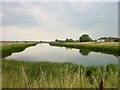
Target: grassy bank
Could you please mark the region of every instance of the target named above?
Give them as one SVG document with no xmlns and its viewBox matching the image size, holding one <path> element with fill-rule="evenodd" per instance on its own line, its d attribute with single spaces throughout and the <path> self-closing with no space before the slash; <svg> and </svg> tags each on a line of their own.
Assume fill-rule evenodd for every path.
<svg viewBox="0 0 120 90">
<path fill-rule="evenodd" d="M 41 62 L 31 62 L 15 61 L 3 60 L 2 73 L 2 82 L 3 88 L 96 88 L 100 87 L 101 82 L 102 83 L 104 88 L 117 88 L 118 86 L 118 67 L 117 65 L 113 65 L 101 66 L 97 66 L 85 67 L 81 65 L 77 65 L 69 63 L 59 63 Z"/>
<path fill-rule="evenodd" d="M 105 53 L 110 54 L 112 54 L 116 56 L 120 55 L 120 47 L 117 45 L 112 45 L 114 44 L 110 45 L 109 44 L 105 44 L 101 43 L 103 44 L 97 43 L 98 44 L 90 43 L 72 43 L 58 42 L 50 42 L 49 44 L 53 46 L 58 46 L 72 48 L 83 49 L 87 49 L 92 51 Z"/>
<path fill-rule="evenodd" d="M 18 52 L 22 51 L 26 48 L 30 46 L 33 46 L 37 44 L 36 42 L 25 43 L 21 42 L 23 43 L 17 43 L 13 42 L 15 43 L 11 42 L 13 43 L 8 44 L 10 43 L 3 43 L 1 47 L 2 55 L 1 53 L 2 56 L 1 57 L 3 58 L 10 55 L 14 52 Z"/>
</svg>

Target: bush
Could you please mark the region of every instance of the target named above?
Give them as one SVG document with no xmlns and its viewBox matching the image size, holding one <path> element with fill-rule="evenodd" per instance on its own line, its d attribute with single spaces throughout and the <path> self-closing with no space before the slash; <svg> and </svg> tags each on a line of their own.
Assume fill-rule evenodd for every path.
<svg viewBox="0 0 120 90">
<path fill-rule="evenodd" d="M 80 43 L 81 42 L 87 42 L 94 41 L 88 36 L 90 35 L 84 34 L 79 38 Z"/>
</svg>

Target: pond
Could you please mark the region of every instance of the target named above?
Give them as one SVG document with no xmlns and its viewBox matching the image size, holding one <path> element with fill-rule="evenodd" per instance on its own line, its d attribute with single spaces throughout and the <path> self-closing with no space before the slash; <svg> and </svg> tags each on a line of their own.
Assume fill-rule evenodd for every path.
<svg viewBox="0 0 120 90">
<path fill-rule="evenodd" d="M 113 55 L 105 54 L 98 52 L 93 52 L 88 50 L 82 49 L 81 50 L 77 49 L 73 49 L 73 48 L 71 49 L 63 47 L 50 46 L 50 45 L 46 43 L 41 43 L 43 44 L 38 44 L 35 46 L 29 47 L 24 50 L 25 51 L 15 53 L 11 53 L 13 54 L 9 56 L 4 59 L 13 60 L 29 61 L 36 62 L 48 61 L 51 62 L 58 62 L 62 63 L 64 62 L 68 62 L 76 64 L 81 64 L 86 66 L 97 65 L 115 64 L 119 63 L 118 62 L 118 57 L 117 57 Z"/>
</svg>

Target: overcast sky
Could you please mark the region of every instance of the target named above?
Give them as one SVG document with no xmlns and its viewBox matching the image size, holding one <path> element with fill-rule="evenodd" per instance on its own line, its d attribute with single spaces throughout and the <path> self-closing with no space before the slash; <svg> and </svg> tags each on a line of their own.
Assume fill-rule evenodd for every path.
<svg viewBox="0 0 120 90">
<path fill-rule="evenodd" d="M 72 38 L 76 40 L 77 39 L 83 34 L 88 34 L 94 39 L 98 39 L 99 37 L 108 36 L 118 36 L 118 3 L 116 2 L 5 2 L 3 3 L 2 4 L 2 11 L 0 11 L 0 16 L 2 12 L 2 33 L 3 37 L 2 40 L 50 40 L 61 39 Z"/>
</svg>

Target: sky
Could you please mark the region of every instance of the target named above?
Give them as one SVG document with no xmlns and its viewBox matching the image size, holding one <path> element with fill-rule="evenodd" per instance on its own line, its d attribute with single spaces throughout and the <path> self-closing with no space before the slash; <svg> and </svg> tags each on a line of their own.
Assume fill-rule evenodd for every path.
<svg viewBox="0 0 120 90">
<path fill-rule="evenodd" d="M 2 2 L 2 10 L 0 10 L 0 19 L 2 20 L 0 28 L 2 27 L 2 40 L 5 41 L 13 41 L 30 40 L 47 40 L 64 39 L 68 38 L 79 39 L 79 37 L 83 34 L 89 34 L 90 38 L 97 39 L 101 37 L 108 36 L 112 36 L 117 37 L 118 35 L 118 3 L 116 2 L 36 2 L 16 2 L 8 2 L 6 1 L 6 2 Z"/>
</svg>

